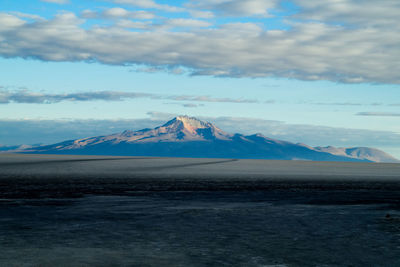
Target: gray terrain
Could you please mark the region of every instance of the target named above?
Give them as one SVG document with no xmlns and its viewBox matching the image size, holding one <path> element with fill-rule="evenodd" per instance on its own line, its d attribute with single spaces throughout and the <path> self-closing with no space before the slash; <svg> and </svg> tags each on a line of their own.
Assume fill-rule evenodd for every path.
<svg viewBox="0 0 400 267">
<path fill-rule="evenodd" d="M 274 181 L 296 180 L 313 181 L 371 181 L 400 181 L 400 164 L 390 163 L 344 162 L 289 161 L 283 160 L 222 159 L 195 158 L 140 157 L 94 156 L 74 155 L 0 154 L 0 173 L 2 178 L 30 178 L 34 179 L 53 178 L 66 178 L 70 179 L 81 178 L 129 178 L 138 179 L 149 177 L 167 181 L 171 179 L 175 181 L 189 179 L 193 182 L 209 179 L 216 181 L 227 179 Z"/>
<path fill-rule="evenodd" d="M 50 145 L 11 148 L 14 152 L 35 153 L 85 155 L 108 155 L 131 156 L 174 157 L 205 158 L 265 159 L 284 160 L 344 161 L 355 162 L 399 162 L 398 160 L 382 151 L 376 149 L 364 147 L 345 148 L 327 147 L 311 147 L 301 143 L 297 144 L 285 141 L 269 138 L 261 134 L 245 135 L 236 133 L 232 134 L 225 132 L 209 122 L 205 122 L 192 117 L 179 116 L 154 129 L 145 129 L 137 131 L 128 130 L 121 133 L 109 135 L 70 140 Z"/>
<path fill-rule="evenodd" d="M 0 159 L 0 266 L 400 266 L 400 164 L 387 163 L 289 161 L 236 159 L 121 157 L 54 155 L 1 154 Z"/>
</svg>

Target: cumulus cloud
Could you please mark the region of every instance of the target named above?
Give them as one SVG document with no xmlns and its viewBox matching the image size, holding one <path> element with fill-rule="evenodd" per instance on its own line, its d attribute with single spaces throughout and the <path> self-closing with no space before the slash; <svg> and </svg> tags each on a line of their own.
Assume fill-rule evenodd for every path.
<svg viewBox="0 0 400 267">
<path fill-rule="evenodd" d="M 152 16 L 152 13 L 137 13 L 121 8 L 106 9 L 101 15 L 123 19 L 110 26 L 83 27 L 85 20 L 71 13 L 62 13 L 49 20 L 33 20 L 12 14 L 0 13 L 0 55 L 4 57 L 34 58 L 49 61 L 85 61 L 124 65 L 136 65 L 168 69 L 183 67 L 193 75 L 204 75 L 236 77 L 281 77 L 308 80 L 326 80 L 349 83 L 399 83 L 400 62 L 400 25 L 394 14 L 399 14 L 400 8 L 397 2 L 388 0 L 380 1 L 368 1 L 368 8 L 356 4 L 355 0 L 327 1 L 326 7 L 320 7 L 324 1 L 298 2 L 300 8 L 295 20 L 286 17 L 291 29 L 279 30 L 268 30 L 260 23 L 220 23 L 213 27 L 207 20 L 180 18 L 163 19 L 158 25 L 131 21 L 133 17 Z M 190 5 L 197 7 L 200 12 L 204 8 L 229 14 L 242 10 L 241 15 L 268 15 L 268 10 L 277 6 L 279 1 L 257 1 L 204 0 L 206 1 L 191 1 Z M 151 0 L 115 0 L 121 4 L 129 4 L 145 8 L 156 8 L 160 5 Z M 89 17 L 94 15 L 88 11 L 81 16 Z M 143 29 L 141 31 L 133 31 L 129 28 Z M 321 8 L 321 12 L 313 12 L 317 8 Z M 338 19 L 343 23 L 332 23 Z M 306 14 L 310 14 L 311 23 Z"/>
<path fill-rule="evenodd" d="M 148 21 L 134 21 L 126 19 L 119 19 L 115 24 L 116 27 L 126 28 L 135 29 L 141 29 L 143 30 L 152 28 L 152 23 Z"/>
<path fill-rule="evenodd" d="M 85 10 L 81 13 L 81 17 L 84 18 L 98 18 L 119 19 L 137 19 L 141 20 L 152 19 L 156 17 L 156 15 L 152 12 L 142 10 L 136 11 L 130 11 L 126 9 L 118 7 L 112 7 L 114 8 L 109 8 L 102 11 L 103 12 L 98 12 L 91 10 Z"/>
<path fill-rule="evenodd" d="M 106 91 L 81 92 L 79 93 L 53 94 L 34 92 L 24 89 L 11 91 L 0 87 L 0 104 L 17 103 L 42 104 L 48 104 L 57 103 L 65 101 L 93 101 L 97 100 L 110 101 L 121 101 L 127 99 L 143 98 L 164 100 L 163 99 L 178 101 L 207 102 L 232 103 L 257 103 L 257 100 L 241 98 L 233 99 L 235 98 L 222 98 L 207 96 L 179 95 L 166 95 L 137 92 Z"/>
<path fill-rule="evenodd" d="M 21 12 L 13 11 L 8 13 L 11 14 L 21 18 L 25 18 L 35 20 L 44 20 L 44 18 L 38 15 L 30 14 Z"/>
<path fill-rule="evenodd" d="M 152 73 L 161 72 L 166 72 L 170 74 L 180 75 L 185 73 L 185 70 L 179 67 L 167 67 L 157 66 L 154 66 L 150 67 L 137 67 L 129 71 L 134 72 Z"/>
<path fill-rule="evenodd" d="M 356 24 L 363 27 L 367 27 L 380 25 L 384 25 L 392 27 L 397 26 L 399 14 L 400 2 L 396 0 L 382 0 L 378 2 L 373 0 L 363 0 L 362 2 L 355 0 L 316 0 L 310 1 L 294 0 L 301 10 L 299 13 L 294 15 L 297 18 L 335 23 L 347 23 Z"/>
<path fill-rule="evenodd" d="M 22 18 L 26 17 L 20 14 L 15 14 L 0 13 L 0 25 L 1 25 L 8 30 L 13 30 L 13 28 L 24 25 L 27 22 L 24 20 L 20 18 Z"/>
<path fill-rule="evenodd" d="M 192 17 L 199 18 L 213 18 L 215 17 L 214 13 L 210 11 L 200 10 L 193 9 L 189 9 L 188 11 Z"/>
<path fill-rule="evenodd" d="M 168 27 L 208 27 L 212 25 L 211 23 L 203 20 L 191 19 L 179 18 L 177 18 L 173 19 L 167 19 L 164 25 Z"/>
</svg>

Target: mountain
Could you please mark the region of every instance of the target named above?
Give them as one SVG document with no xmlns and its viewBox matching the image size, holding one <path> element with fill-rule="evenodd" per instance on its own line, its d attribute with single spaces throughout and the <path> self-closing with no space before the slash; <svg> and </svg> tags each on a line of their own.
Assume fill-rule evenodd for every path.
<svg viewBox="0 0 400 267">
<path fill-rule="evenodd" d="M 345 156 L 358 159 L 363 159 L 368 160 L 374 162 L 383 162 L 396 163 L 400 161 L 385 152 L 374 148 L 362 147 L 345 148 L 341 147 L 337 148 L 332 146 L 326 147 L 315 147 L 315 150 L 329 153 L 335 155 Z"/>
<path fill-rule="evenodd" d="M 397 161 L 389 155 L 377 149 L 365 148 L 349 148 L 319 147 L 315 148 L 302 144 L 298 144 L 269 138 L 261 134 L 247 135 L 227 133 L 210 123 L 186 116 L 178 116 L 161 126 L 151 129 L 145 129 L 137 131 L 126 131 L 116 134 L 65 141 L 60 143 L 18 150 L 18 152 L 33 153 L 68 154 L 105 155 L 146 156 L 187 157 L 220 158 L 267 159 L 292 160 L 344 161 L 363 161 L 368 162 Z"/>
<path fill-rule="evenodd" d="M 35 145 L 20 145 L 10 146 L 0 145 L 0 152 L 11 151 L 18 151 L 26 149 L 31 149 L 29 148 L 40 146 L 39 144 Z"/>
</svg>

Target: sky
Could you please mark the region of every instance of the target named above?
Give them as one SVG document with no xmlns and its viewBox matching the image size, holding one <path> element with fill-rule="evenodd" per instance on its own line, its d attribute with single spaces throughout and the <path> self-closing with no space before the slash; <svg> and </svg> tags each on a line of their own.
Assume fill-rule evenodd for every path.
<svg viewBox="0 0 400 267">
<path fill-rule="evenodd" d="M 399 0 L 317 0 L 311 1 L 289 0 L 190 0 L 174 1 L 132 0 L 2 0 L 0 7 L 0 145 L 6 146 L 22 144 L 47 144 L 65 140 L 158 126 L 178 115 L 189 115 L 212 122 L 225 131 L 249 134 L 260 132 L 269 137 L 316 146 L 331 145 L 345 147 L 364 146 L 380 148 L 400 159 L 400 25 L 399 20 L 400 4 Z"/>
</svg>

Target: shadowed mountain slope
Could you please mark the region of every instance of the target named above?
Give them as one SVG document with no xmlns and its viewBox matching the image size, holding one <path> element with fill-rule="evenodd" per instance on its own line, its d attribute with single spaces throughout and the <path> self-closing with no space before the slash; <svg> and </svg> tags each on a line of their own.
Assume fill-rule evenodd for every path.
<svg viewBox="0 0 400 267">
<path fill-rule="evenodd" d="M 210 123 L 186 116 L 178 116 L 161 126 L 151 129 L 145 129 L 137 131 L 126 131 L 116 134 L 65 141 L 57 144 L 35 147 L 17 151 L 19 152 L 34 153 L 96 155 L 154 156 L 176 157 L 213 158 L 271 159 L 284 160 L 303 160 L 338 161 L 395 162 L 394 158 L 380 150 L 367 148 L 338 148 L 330 147 L 324 148 L 320 147 L 314 148 L 303 144 L 299 144 L 268 138 L 261 134 L 247 135 L 227 133 Z"/>
</svg>

